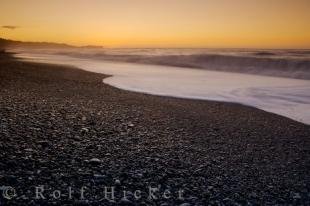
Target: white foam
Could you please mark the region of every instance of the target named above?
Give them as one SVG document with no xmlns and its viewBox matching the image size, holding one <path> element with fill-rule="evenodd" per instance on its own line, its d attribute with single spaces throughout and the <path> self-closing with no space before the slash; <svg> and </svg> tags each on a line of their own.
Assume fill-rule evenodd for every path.
<svg viewBox="0 0 310 206">
<path fill-rule="evenodd" d="M 103 80 L 103 82 L 118 88 L 133 91 L 159 95 L 187 98 L 231 102 L 239 103 L 256 107 L 266 111 L 282 115 L 303 123 L 310 124 L 310 80 L 293 79 L 234 73 L 202 70 L 197 69 L 162 66 L 110 62 L 88 59 L 81 59 L 58 55 L 32 54 L 23 53 L 15 55 L 29 61 L 70 65 L 89 71 L 107 74 L 113 76 Z"/>
</svg>

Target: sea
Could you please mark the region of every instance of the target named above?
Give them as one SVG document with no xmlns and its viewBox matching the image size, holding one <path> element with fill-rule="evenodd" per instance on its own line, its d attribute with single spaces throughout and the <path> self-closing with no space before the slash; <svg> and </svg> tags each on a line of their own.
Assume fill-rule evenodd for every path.
<svg viewBox="0 0 310 206">
<path fill-rule="evenodd" d="M 66 65 L 74 66 L 88 71 L 106 74 L 111 76 L 103 79 L 103 83 L 125 90 L 163 96 L 237 103 L 253 107 L 298 121 L 310 125 L 310 50 L 298 50 L 292 49 L 288 50 L 272 49 L 197 49 L 129 48 L 102 48 L 80 47 L 63 49 L 53 48 L 12 48 L 11 52 L 15 52 L 15 56 L 25 61 Z"/>
</svg>

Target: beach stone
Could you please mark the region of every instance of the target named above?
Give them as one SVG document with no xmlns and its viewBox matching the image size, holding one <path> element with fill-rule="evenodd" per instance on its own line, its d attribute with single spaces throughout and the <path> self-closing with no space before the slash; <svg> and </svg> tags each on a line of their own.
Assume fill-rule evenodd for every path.
<svg viewBox="0 0 310 206">
<path fill-rule="evenodd" d="M 183 203 L 178 206 L 191 206 L 191 204 L 189 203 Z"/>
<path fill-rule="evenodd" d="M 120 185 L 121 183 L 122 182 L 118 179 L 116 179 L 115 182 L 116 185 Z"/>
<path fill-rule="evenodd" d="M 48 147 L 49 146 L 49 142 L 47 141 L 39 141 L 38 143 L 43 147 Z"/>
<path fill-rule="evenodd" d="M 89 160 L 89 163 L 94 164 L 100 164 L 101 162 L 101 160 L 97 158 L 93 158 Z"/>
<path fill-rule="evenodd" d="M 134 205 L 134 203 L 126 198 L 124 197 L 122 198 L 121 199 L 119 203 L 120 205 L 125 206 L 129 206 Z"/>
<path fill-rule="evenodd" d="M 301 199 L 301 195 L 298 193 L 294 193 L 293 198 L 294 199 L 296 200 Z"/>
<path fill-rule="evenodd" d="M 84 127 L 81 129 L 81 133 L 84 134 L 90 131 L 89 130 L 89 129 Z"/>
</svg>

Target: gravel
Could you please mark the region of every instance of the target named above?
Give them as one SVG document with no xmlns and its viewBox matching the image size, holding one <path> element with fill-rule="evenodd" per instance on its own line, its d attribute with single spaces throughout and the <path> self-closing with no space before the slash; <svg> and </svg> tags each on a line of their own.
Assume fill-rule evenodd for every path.
<svg viewBox="0 0 310 206">
<path fill-rule="evenodd" d="M 63 66 L 20 62 L 3 53 L 0 56 L 0 190 L 7 191 L 11 186 L 16 194 L 10 199 L 0 194 L 0 204 L 23 205 L 183 205 L 310 205 L 310 126 L 273 114 L 249 107 L 236 104 L 193 100 L 154 96 L 124 91 L 102 84 L 102 80 L 106 76 Z M 35 198 L 40 186 L 45 190 L 41 193 L 45 198 Z M 114 189 L 114 200 L 109 192 Z M 128 192 L 128 198 L 123 195 L 123 190 Z M 156 198 L 149 198 L 150 191 Z M 69 187 L 74 191 L 70 197 Z"/>
</svg>

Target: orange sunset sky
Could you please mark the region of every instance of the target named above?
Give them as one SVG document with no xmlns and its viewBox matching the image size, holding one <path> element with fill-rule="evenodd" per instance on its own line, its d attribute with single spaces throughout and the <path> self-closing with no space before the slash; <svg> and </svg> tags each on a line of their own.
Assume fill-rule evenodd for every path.
<svg viewBox="0 0 310 206">
<path fill-rule="evenodd" d="M 310 48 L 310 0 L 0 0 L 0 37 L 17 40 L 30 41 L 41 41 L 65 43 L 76 45 L 100 45 L 110 47 L 207 47 L 260 48 Z"/>
</svg>

